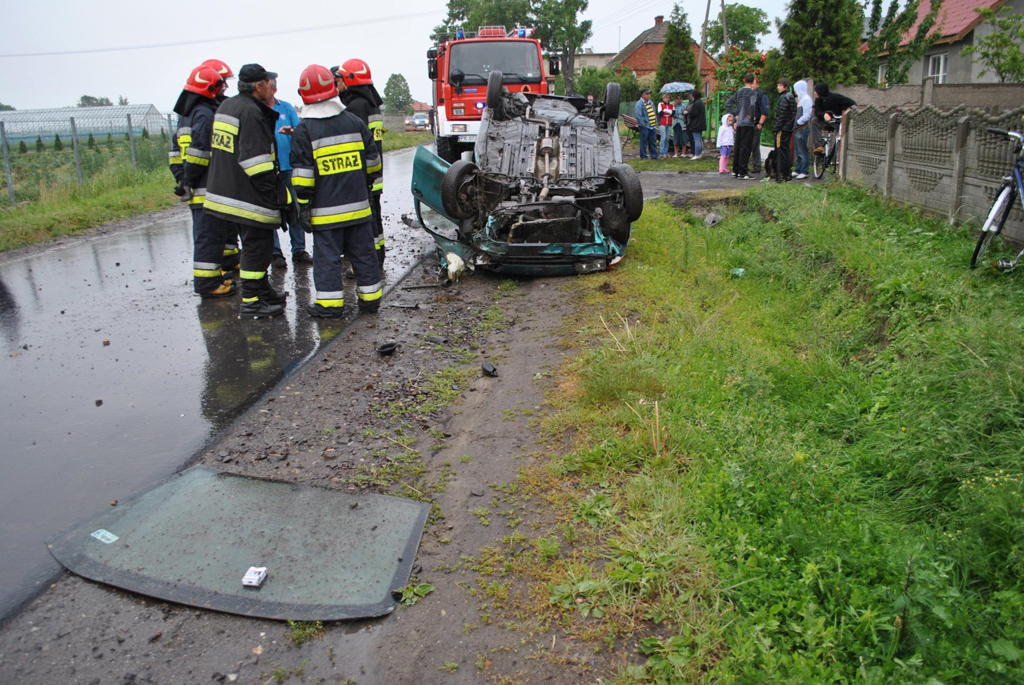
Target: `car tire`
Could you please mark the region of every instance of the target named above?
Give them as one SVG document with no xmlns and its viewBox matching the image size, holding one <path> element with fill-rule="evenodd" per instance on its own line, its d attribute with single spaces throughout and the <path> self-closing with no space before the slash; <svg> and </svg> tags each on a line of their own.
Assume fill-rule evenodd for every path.
<svg viewBox="0 0 1024 685">
<path fill-rule="evenodd" d="M 631 167 L 625 164 L 614 164 L 606 171 L 606 176 L 616 181 L 623 191 L 623 204 L 630 222 L 636 221 L 642 215 L 643 207 L 643 195 L 642 186 L 636 171 Z"/>
<path fill-rule="evenodd" d="M 604 100 L 604 121 L 612 121 L 618 119 L 620 108 L 620 85 L 615 82 L 611 82 L 606 85 Z"/>
<path fill-rule="evenodd" d="M 460 220 L 471 218 L 474 214 L 473 208 L 465 205 L 462 190 L 465 183 L 479 170 L 476 164 L 463 160 L 458 160 L 452 164 L 444 176 L 441 186 L 441 199 L 444 210 L 452 217 Z"/>
<path fill-rule="evenodd" d="M 460 159 L 460 153 L 457 145 L 450 137 L 441 137 L 435 139 L 436 147 L 436 154 L 450 164 L 454 163 Z"/>
<path fill-rule="evenodd" d="M 486 106 L 495 114 L 500 110 L 503 78 L 503 72 L 494 69 L 488 76 L 486 100 Z"/>
</svg>

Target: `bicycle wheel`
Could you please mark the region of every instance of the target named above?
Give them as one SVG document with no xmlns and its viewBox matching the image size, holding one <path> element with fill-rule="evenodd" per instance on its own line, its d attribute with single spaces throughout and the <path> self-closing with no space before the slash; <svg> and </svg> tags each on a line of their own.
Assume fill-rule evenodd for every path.
<svg viewBox="0 0 1024 685">
<path fill-rule="evenodd" d="M 981 230 L 970 264 L 971 268 L 975 268 L 991 245 L 994 239 L 1001 231 L 1012 209 L 1016 193 L 1014 187 L 1010 185 L 1005 185 L 995 199 Z"/>
<path fill-rule="evenodd" d="M 827 165 L 826 160 L 826 155 L 824 154 L 815 153 L 813 156 L 813 164 L 812 168 L 814 179 L 821 179 L 824 174 Z"/>
</svg>

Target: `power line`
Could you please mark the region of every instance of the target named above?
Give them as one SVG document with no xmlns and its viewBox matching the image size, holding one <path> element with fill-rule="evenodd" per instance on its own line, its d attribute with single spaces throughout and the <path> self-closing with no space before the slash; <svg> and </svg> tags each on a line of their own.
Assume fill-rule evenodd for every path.
<svg viewBox="0 0 1024 685">
<path fill-rule="evenodd" d="M 171 42 L 142 45 L 63 51 L 0 54 L 0 58 L 13 58 L 74 55 L 105 53 L 164 48 L 224 42 L 276 36 L 350 27 L 353 26 L 392 22 L 400 20 L 424 17 L 443 13 L 446 10 L 433 10 L 424 12 L 359 21 L 350 21 L 343 23 L 323 25 L 217 38 Z"/>
</svg>

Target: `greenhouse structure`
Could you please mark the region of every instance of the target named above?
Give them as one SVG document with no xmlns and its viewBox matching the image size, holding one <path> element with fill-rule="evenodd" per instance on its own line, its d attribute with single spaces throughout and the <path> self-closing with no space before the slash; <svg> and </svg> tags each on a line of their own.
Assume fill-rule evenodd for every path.
<svg viewBox="0 0 1024 685">
<path fill-rule="evenodd" d="M 152 104 L 137 105 L 85 107 L 71 107 L 48 109 L 0 111 L 0 122 L 3 122 L 8 144 L 14 147 L 21 141 L 31 143 L 41 137 L 43 143 L 50 144 L 58 134 L 66 143 L 72 129 L 71 119 L 73 119 L 79 140 L 84 140 L 91 134 L 98 140 L 105 139 L 109 133 L 115 137 L 123 137 L 127 133 L 130 119 L 133 136 L 140 137 L 145 129 L 151 135 L 158 135 L 162 132 L 172 133 L 177 123 L 177 114 L 163 114 Z"/>
</svg>

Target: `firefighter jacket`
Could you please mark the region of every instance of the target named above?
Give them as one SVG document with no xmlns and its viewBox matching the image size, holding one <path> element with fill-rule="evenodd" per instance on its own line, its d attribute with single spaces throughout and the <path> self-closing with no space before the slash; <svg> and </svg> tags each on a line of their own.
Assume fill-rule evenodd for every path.
<svg viewBox="0 0 1024 685">
<path fill-rule="evenodd" d="M 180 115 L 178 128 L 172 139 L 169 157 L 172 172 L 179 184 L 191 187 L 193 194 L 189 201 L 192 206 L 203 206 L 206 189 L 207 173 L 211 156 L 211 149 L 210 145 L 213 120 L 217 106 L 214 100 L 184 91 L 174 109 Z"/>
<path fill-rule="evenodd" d="M 383 117 L 380 107 L 383 101 L 373 85 L 349 86 L 340 96 L 343 103 L 348 110 L 360 118 L 368 127 L 373 135 L 379 157 L 383 160 Z M 372 192 L 378 193 L 383 191 L 383 168 L 381 165 L 381 171 L 372 177 Z"/>
<path fill-rule="evenodd" d="M 228 221 L 272 229 L 282 224 L 281 208 L 287 205 L 286 188 L 279 182 L 275 151 L 274 128 L 278 113 L 247 93 L 241 93 L 224 101 L 215 114 L 211 139 L 212 155 L 209 171 L 204 209 Z"/>
<path fill-rule="evenodd" d="M 292 184 L 303 215 L 308 215 L 313 230 L 335 229 L 371 221 L 372 217 L 369 195 L 371 180 L 381 169 L 380 156 L 367 126 L 355 115 L 349 112 L 334 99 L 304 107 L 302 120 L 293 133 L 291 154 Z"/>
</svg>

